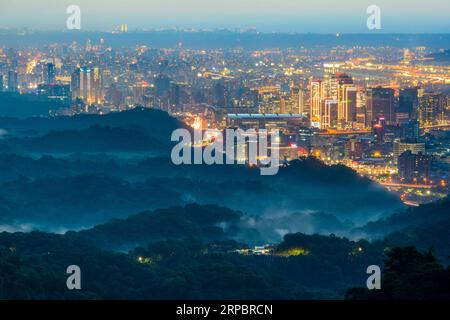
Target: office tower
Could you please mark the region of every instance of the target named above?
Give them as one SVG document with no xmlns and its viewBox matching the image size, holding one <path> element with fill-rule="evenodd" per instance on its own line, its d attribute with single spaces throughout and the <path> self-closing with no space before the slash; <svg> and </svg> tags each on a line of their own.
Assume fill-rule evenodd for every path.
<svg viewBox="0 0 450 320">
<path fill-rule="evenodd" d="M 338 69 L 340 66 L 339 64 L 331 63 L 325 63 L 323 66 L 324 73 L 323 90 L 324 97 L 337 99 L 337 97 L 332 95 L 332 80 L 334 76 L 338 73 Z"/>
<path fill-rule="evenodd" d="M 18 76 L 17 72 L 13 70 L 9 70 L 8 73 L 8 91 L 11 92 L 18 92 Z"/>
<path fill-rule="evenodd" d="M 418 141 L 420 132 L 419 123 L 417 120 L 411 120 L 407 122 L 402 124 L 400 128 L 401 128 L 401 132 L 400 132 L 402 141 L 403 140 L 412 142 L 416 142 Z"/>
<path fill-rule="evenodd" d="M 123 102 L 123 96 L 121 92 L 121 91 L 116 88 L 115 84 L 112 84 L 111 86 L 107 88 L 105 94 L 105 98 L 107 101 L 109 103 L 117 107 Z"/>
<path fill-rule="evenodd" d="M 331 76 L 328 80 L 330 84 L 328 85 L 329 89 L 329 92 L 325 92 L 325 96 L 334 100 L 338 99 L 340 86 L 345 85 L 353 85 L 353 81 L 352 77 L 351 77 L 345 73 L 340 72 L 332 75 Z"/>
<path fill-rule="evenodd" d="M 338 113 L 337 118 L 339 128 L 345 128 L 352 127 L 354 122 L 356 121 L 356 111 L 357 89 L 351 84 L 339 84 L 338 89 Z"/>
<path fill-rule="evenodd" d="M 394 89 L 388 88 L 376 87 L 378 88 L 371 88 L 367 89 L 366 100 L 366 107 L 367 123 L 369 124 L 377 120 L 377 119 L 384 118 L 389 125 L 395 122 L 394 115 Z"/>
<path fill-rule="evenodd" d="M 399 178 L 408 182 L 414 181 L 419 182 L 425 181 L 429 179 L 430 175 L 432 156 L 423 154 L 422 152 L 415 154 L 408 150 L 404 152 L 399 156 L 398 161 L 398 172 Z"/>
<path fill-rule="evenodd" d="M 156 89 L 156 94 L 160 96 L 160 97 L 165 96 L 167 95 L 170 89 L 170 78 L 164 75 L 160 74 L 156 77 L 155 76 L 154 82 Z"/>
<path fill-rule="evenodd" d="M 171 107 L 172 106 L 179 106 L 181 102 L 181 97 L 182 91 L 179 84 L 171 84 L 169 92 L 169 98 Z"/>
<path fill-rule="evenodd" d="M 103 96 L 102 98 L 101 76 L 99 68 L 82 67 L 77 69 L 72 75 L 71 83 L 72 97 L 73 100 L 79 99 L 83 101 L 86 105 L 97 104 L 102 103 Z"/>
<path fill-rule="evenodd" d="M 425 153 L 425 143 L 417 142 L 403 141 L 399 139 L 395 139 L 397 140 L 394 140 L 393 149 L 394 157 L 394 161 L 397 161 L 399 157 L 402 153 L 406 151 L 410 151 L 414 154 L 418 154 L 420 152 Z"/>
<path fill-rule="evenodd" d="M 399 99 L 399 106 L 398 111 L 400 112 L 409 114 L 411 116 L 416 110 L 418 106 L 418 97 L 419 95 L 418 88 L 404 88 L 400 90 Z"/>
<path fill-rule="evenodd" d="M 258 91 L 245 87 L 240 87 L 238 91 L 238 97 L 236 100 L 235 107 L 240 108 L 256 108 L 258 105 Z"/>
<path fill-rule="evenodd" d="M 299 107 L 298 112 L 300 114 L 306 114 L 306 107 L 305 103 L 306 95 L 305 91 L 301 88 L 299 89 L 298 104 Z"/>
<path fill-rule="evenodd" d="M 280 98 L 281 94 L 279 86 L 262 86 L 258 88 L 259 111 L 261 113 L 280 113 Z"/>
<path fill-rule="evenodd" d="M 217 82 L 213 87 L 213 97 L 214 105 L 220 107 L 227 107 L 228 103 L 228 94 L 227 89 L 223 83 L 221 82 Z"/>
<path fill-rule="evenodd" d="M 286 105 L 286 100 L 283 98 L 280 99 L 279 112 L 277 113 L 285 114 L 287 112 Z"/>
<path fill-rule="evenodd" d="M 310 120 L 312 126 L 320 127 L 321 111 L 323 103 L 324 95 L 323 81 L 316 79 L 311 79 L 310 82 Z"/>
<path fill-rule="evenodd" d="M 121 24 L 119 28 L 120 32 L 125 33 L 129 32 L 128 31 L 128 25 L 126 24 Z"/>
<path fill-rule="evenodd" d="M 356 88 L 353 84 L 353 78 L 344 73 L 337 73 L 332 76 L 331 81 L 331 99 L 338 99 L 338 126 L 342 128 L 347 127 L 353 123 L 356 119 L 356 108 L 357 92 Z"/>
<path fill-rule="evenodd" d="M 326 99 L 323 104 L 323 106 L 321 109 L 321 115 L 319 125 L 320 123 L 320 128 L 325 129 L 333 127 L 336 127 L 337 123 L 338 113 L 338 101 L 336 100 L 330 100 Z"/>
<path fill-rule="evenodd" d="M 37 93 L 41 96 L 46 97 L 48 100 L 53 101 L 57 101 L 61 102 L 65 105 L 70 106 L 71 97 L 70 86 L 71 85 L 65 84 L 40 84 L 37 88 Z"/>
<path fill-rule="evenodd" d="M 324 64 L 325 73 L 324 80 L 321 84 L 321 88 L 319 89 L 319 84 L 314 81 L 311 81 L 311 97 L 316 98 L 311 100 L 311 109 L 316 108 L 320 102 L 320 108 L 326 108 L 320 112 L 326 123 L 321 127 L 328 127 L 351 128 L 356 120 L 357 90 L 353 83 L 353 78 L 344 73 L 339 72 L 335 73 L 337 66 L 333 64 Z M 325 100 L 333 101 L 337 101 L 337 114 L 330 113 L 332 104 L 330 101 L 327 107 L 323 104 Z M 313 92 L 313 90 L 318 90 L 320 92 Z M 320 99 L 317 98 L 320 94 Z"/>
<path fill-rule="evenodd" d="M 44 68 L 43 79 L 44 77 L 44 83 L 47 84 L 51 84 L 55 83 L 56 76 L 55 71 L 55 65 L 52 63 L 47 63 Z"/>
<path fill-rule="evenodd" d="M 366 93 L 364 89 L 358 88 L 357 94 L 356 113 L 356 124 L 357 128 L 362 129 L 366 128 L 367 127 L 366 118 Z"/>
<path fill-rule="evenodd" d="M 395 117 L 396 123 L 402 124 L 407 122 L 411 119 L 417 119 L 417 113 L 419 93 L 419 88 L 404 88 L 400 90 L 399 99 L 399 103 L 398 107 L 395 111 Z"/>
<path fill-rule="evenodd" d="M 439 93 L 430 92 L 426 92 L 419 98 L 418 117 L 421 126 L 427 125 L 431 125 L 436 124 L 443 120 L 445 116 L 446 102 L 445 96 Z"/>
<path fill-rule="evenodd" d="M 347 158 L 354 159 L 358 159 L 362 158 L 363 152 L 362 144 L 361 140 L 354 139 L 350 139 L 346 142 L 345 147 L 345 153 Z"/>
<path fill-rule="evenodd" d="M 300 87 L 296 86 L 295 86 L 291 88 L 290 106 L 291 104 L 290 113 L 298 114 L 302 114 L 305 113 L 304 100 L 305 99 L 304 92 Z"/>
</svg>

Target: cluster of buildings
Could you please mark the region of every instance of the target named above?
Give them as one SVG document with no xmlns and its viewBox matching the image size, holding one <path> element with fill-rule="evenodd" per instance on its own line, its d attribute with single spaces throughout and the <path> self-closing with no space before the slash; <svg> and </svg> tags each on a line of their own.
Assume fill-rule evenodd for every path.
<svg viewBox="0 0 450 320">
<path fill-rule="evenodd" d="M 18 50 L 0 48 L 0 91 L 31 95 L 46 99 L 56 105 L 51 114 L 103 113 L 126 110 L 138 106 L 164 110 L 192 126 L 222 130 L 229 127 L 238 127 L 244 129 L 277 129 L 281 131 L 280 154 L 285 161 L 304 156 L 314 156 L 329 164 L 341 163 L 351 167 L 360 173 L 387 185 L 423 183 L 432 184 L 448 180 L 450 147 L 448 134 L 450 121 L 450 66 L 429 66 L 426 57 L 433 50 L 423 47 L 407 49 L 354 47 L 278 49 L 258 51 L 246 51 L 240 48 L 226 49 L 187 49 L 180 43 L 174 48 L 152 48 L 143 45 L 127 49 L 112 48 L 101 39 L 95 43 L 89 40 L 84 45 L 75 43 Z M 123 24 L 116 32 L 127 33 L 127 27 Z"/>
</svg>

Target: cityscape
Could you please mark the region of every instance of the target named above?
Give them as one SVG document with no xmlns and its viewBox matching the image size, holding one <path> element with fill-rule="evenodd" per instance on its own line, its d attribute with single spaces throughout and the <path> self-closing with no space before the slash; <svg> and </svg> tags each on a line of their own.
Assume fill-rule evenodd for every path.
<svg viewBox="0 0 450 320">
<path fill-rule="evenodd" d="M 450 296 L 450 197 L 450 25 L 437 11 L 435 22 L 418 20 L 416 31 L 397 26 L 392 12 L 386 14 L 387 31 L 383 31 L 376 15 L 385 11 L 373 5 L 362 9 L 363 31 L 345 32 L 354 19 L 339 18 L 343 27 L 337 30 L 329 12 L 315 26 L 309 17 L 307 25 L 322 31 L 310 32 L 301 21 L 297 26 L 287 13 L 274 8 L 273 20 L 262 22 L 269 4 L 258 6 L 201 7 L 192 17 L 205 17 L 205 22 L 186 26 L 191 18 L 180 13 L 187 4 L 178 4 L 179 25 L 165 28 L 156 15 L 172 23 L 158 1 L 148 27 L 139 8 L 105 9 L 104 22 L 86 20 L 90 29 L 83 29 L 84 13 L 90 18 L 100 7 L 70 5 L 62 15 L 60 28 L 49 28 L 53 6 L 39 18 L 25 15 L 15 24 L 7 14 L 15 5 L 6 3 L 0 31 L 0 300 L 168 300 L 172 301 L 381 300 L 448 300 Z M 273 313 L 270 303 L 225 307 L 227 315 Z M 177 314 L 209 316 L 215 310 L 176 304 Z M 243 16 L 227 19 L 241 9 Z M 305 10 L 316 16 L 315 5 Z M 346 0 L 343 8 L 355 10 Z M 411 15 L 417 18 L 421 14 L 411 9 Z M 277 168 L 265 176 L 265 169 Z"/>
<path fill-rule="evenodd" d="M 245 129 L 279 129 L 283 133 L 280 148 L 282 160 L 288 161 L 302 157 L 315 156 L 330 165 L 343 164 L 379 183 L 398 195 L 406 204 L 417 205 L 445 197 L 448 192 L 449 169 L 450 85 L 450 68 L 448 63 L 437 63 L 435 57 L 448 57 L 448 52 L 420 46 L 411 48 L 343 46 L 328 49 L 299 47 L 295 48 L 249 51 L 240 48 L 201 50 L 184 48 L 181 42 L 174 48 L 152 48 L 145 45 L 115 50 L 101 39 L 88 39 L 85 43 L 51 44 L 44 48 L 2 49 L 0 82 L 3 91 L 47 100 L 58 107 L 48 111 L 51 116 L 83 114 L 101 114 L 124 111 L 139 107 L 162 110 L 195 128 L 223 130 L 230 126 Z M 127 33 L 128 26 L 122 23 L 115 32 Z"/>
</svg>

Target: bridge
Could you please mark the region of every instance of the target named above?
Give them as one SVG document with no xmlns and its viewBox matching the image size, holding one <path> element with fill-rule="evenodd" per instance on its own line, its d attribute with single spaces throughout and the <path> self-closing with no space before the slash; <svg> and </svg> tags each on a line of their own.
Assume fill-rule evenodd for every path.
<svg viewBox="0 0 450 320">
<path fill-rule="evenodd" d="M 329 129 L 331 130 L 327 130 L 327 132 L 322 132 L 318 134 L 321 136 L 325 136 L 344 135 L 364 135 L 368 134 L 372 132 L 371 130 L 333 130 Z"/>
</svg>

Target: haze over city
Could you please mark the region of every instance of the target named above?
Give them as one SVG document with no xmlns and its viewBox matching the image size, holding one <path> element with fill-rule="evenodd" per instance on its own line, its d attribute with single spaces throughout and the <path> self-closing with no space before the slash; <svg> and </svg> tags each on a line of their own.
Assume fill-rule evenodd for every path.
<svg viewBox="0 0 450 320">
<path fill-rule="evenodd" d="M 78 5 L 82 9 L 83 29 L 108 31 L 117 25 L 125 23 L 129 25 L 130 30 L 139 29 L 180 27 L 178 28 L 239 28 L 256 27 L 258 31 L 267 32 L 328 33 L 366 33 L 367 7 L 374 4 L 381 8 L 382 16 L 382 29 L 375 32 L 390 33 L 445 33 L 450 31 L 450 21 L 447 16 L 450 11 L 450 2 L 438 0 L 423 1 L 419 0 L 389 0 L 367 1 L 343 0 L 339 1 L 329 0 L 225 0 L 154 0 L 150 1 L 134 0 L 127 1 L 109 0 L 94 1 L 86 0 L 48 0 L 38 1 L 16 0 L 0 0 L 0 27 L 25 27 L 46 30 L 60 30 L 64 28 L 66 17 L 65 10 L 70 5 Z"/>
</svg>

